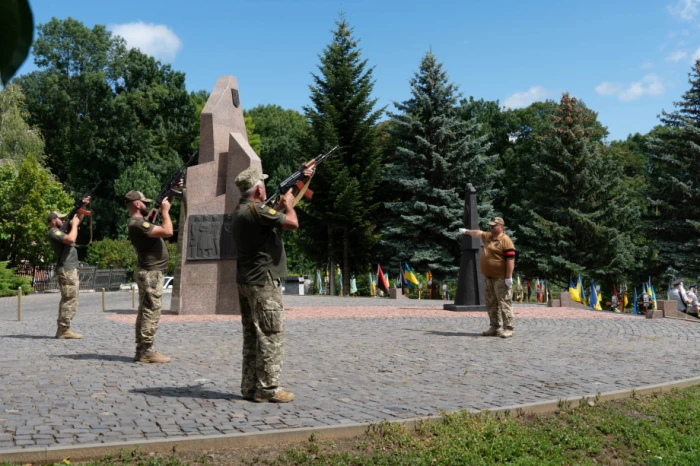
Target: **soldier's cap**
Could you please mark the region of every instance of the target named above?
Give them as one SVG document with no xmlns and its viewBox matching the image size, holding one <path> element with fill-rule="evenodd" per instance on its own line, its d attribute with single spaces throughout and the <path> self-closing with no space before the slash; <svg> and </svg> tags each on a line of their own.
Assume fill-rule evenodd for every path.
<svg viewBox="0 0 700 466">
<path fill-rule="evenodd" d="M 66 217 L 66 214 L 62 214 L 56 211 L 53 211 L 49 213 L 47 217 L 47 222 L 49 222 L 54 219 L 62 219 Z"/>
<path fill-rule="evenodd" d="M 142 192 L 134 190 L 130 190 L 125 196 L 126 202 L 130 202 L 139 200 L 143 202 L 152 202 L 152 200 L 145 197 L 145 196 Z"/>
<path fill-rule="evenodd" d="M 490 226 L 499 225 L 504 226 L 504 220 L 500 217 L 493 217 L 490 222 L 489 220 L 489 224 Z"/>
<path fill-rule="evenodd" d="M 250 167 L 240 173 L 235 179 L 235 183 L 241 192 L 244 192 L 250 189 L 259 181 L 264 180 L 268 178 L 268 174 L 261 174 L 256 167 Z"/>
<path fill-rule="evenodd" d="M 697 284 L 692 284 L 688 287 L 692 289 L 693 288 L 697 288 Z"/>
<path fill-rule="evenodd" d="M 678 279 L 680 280 L 674 280 L 676 281 L 672 282 L 672 286 L 679 286 L 681 284 L 682 280 Z"/>
</svg>

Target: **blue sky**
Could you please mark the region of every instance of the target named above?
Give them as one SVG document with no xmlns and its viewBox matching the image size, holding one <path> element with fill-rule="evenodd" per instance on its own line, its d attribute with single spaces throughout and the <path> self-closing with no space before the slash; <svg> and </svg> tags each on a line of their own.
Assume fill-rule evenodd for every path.
<svg viewBox="0 0 700 466">
<path fill-rule="evenodd" d="M 71 16 L 88 25 L 105 24 L 125 37 L 127 42 L 185 72 L 188 90 L 211 89 L 219 76 L 231 74 L 237 76 L 244 108 L 270 103 L 299 110 L 309 102 L 310 73 L 316 69 L 319 54 L 330 39 L 335 20 L 342 9 L 360 41 L 364 57 L 375 67 L 375 95 L 382 107 L 409 98 L 408 82 L 426 51 L 433 50 L 465 97 L 471 95 L 514 107 L 549 98 L 558 99 L 565 90 L 584 101 L 610 130 L 610 139 L 624 139 L 629 133 L 649 131 L 658 121 L 657 116 L 663 108 L 668 111 L 688 88 L 687 75 L 700 48 L 700 0 L 593 0 L 564 2 L 560 0 L 480 2 L 472 1 L 346 0 L 342 2 L 311 0 L 209 0 L 189 1 L 123 0 L 119 2 L 76 0 L 30 0 L 36 23 Z M 18 73 L 35 70 L 31 56 Z"/>
</svg>

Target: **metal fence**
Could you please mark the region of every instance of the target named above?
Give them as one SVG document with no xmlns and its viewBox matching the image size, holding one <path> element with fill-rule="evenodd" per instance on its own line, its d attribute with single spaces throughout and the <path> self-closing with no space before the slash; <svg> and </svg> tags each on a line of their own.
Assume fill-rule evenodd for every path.
<svg viewBox="0 0 700 466">
<path fill-rule="evenodd" d="M 97 267 L 81 263 L 78 269 L 80 286 L 80 290 L 99 290 L 103 288 L 107 291 L 118 291 L 121 285 L 127 283 L 127 270 L 111 268 L 107 269 L 97 269 Z M 38 293 L 58 291 L 58 286 L 57 275 L 55 269 L 55 265 L 45 266 L 37 266 L 23 265 L 17 268 L 17 276 L 31 278 L 31 285 L 34 292 Z"/>
</svg>

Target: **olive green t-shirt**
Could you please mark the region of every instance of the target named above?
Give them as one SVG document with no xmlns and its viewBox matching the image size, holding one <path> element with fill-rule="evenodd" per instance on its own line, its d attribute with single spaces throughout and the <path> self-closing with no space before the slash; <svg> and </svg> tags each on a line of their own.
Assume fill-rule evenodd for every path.
<svg viewBox="0 0 700 466">
<path fill-rule="evenodd" d="M 168 266 L 169 257 L 166 245 L 162 238 L 153 238 L 148 236 L 155 226 L 151 223 L 140 217 L 135 217 L 129 219 L 128 226 L 128 236 L 137 253 L 138 257 L 137 263 L 138 267 L 146 270 L 165 270 Z"/>
<path fill-rule="evenodd" d="M 233 237 L 238 251 L 237 268 L 237 283 L 241 284 L 264 285 L 266 276 L 269 270 L 273 279 L 282 278 L 286 273 L 286 255 L 279 231 L 285 223 L 286 215 L 262 204 L 245 199 L 239 203 L 233 214 Z"/>
<path fill-rule="evenodd" d="M 511 239 L 504 233 L 498 239 L 494 239 L 490 232 L 482 232 L 483 249 L 480 261 L 480 266 L 482 274 L 488 277 L 495 278 L 506 278 L 506 259 L 514 260 L 515 256 L 515 248 Z"/>
<path fill-rule="evenodd" d="M 70 270 L 78 268 L 79 264 L 77 250 L 73 244 L 64 244 L 63 239 L 67 235 L 56 228 L 49 228 L 48 237 L 51 247 L 54 252 L 56 258 L 58 269 L 62 268 L 66 270 Z"/>
</svg>

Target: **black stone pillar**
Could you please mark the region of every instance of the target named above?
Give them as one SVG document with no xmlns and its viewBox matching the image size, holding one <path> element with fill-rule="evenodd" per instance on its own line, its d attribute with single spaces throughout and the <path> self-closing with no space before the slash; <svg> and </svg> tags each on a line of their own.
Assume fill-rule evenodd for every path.
<svg viewBox="0 0 700 466">
<path fill-rule="evenodd" d="M 456 295 L 454 304 L 444 304 L 444 310 L 459 311 L 485 311 L 484 288 L 484 278 L 480 271 L 480 257 L 483 244 L 480 238 L 475 238 L 469 235 L 461 235 L 461 261 Z M 468 182 L 466 190 L 463 218 L 464 228 L 471 230 L 480 230 L 477 206 L 476 192 L 472 184 Z"/>
</svg>

